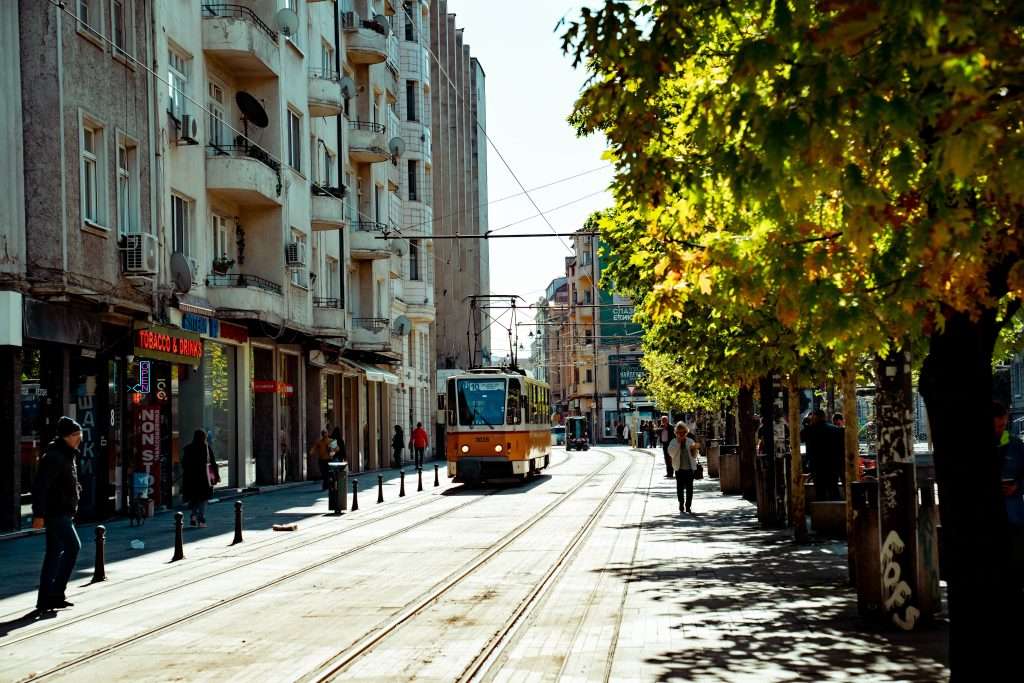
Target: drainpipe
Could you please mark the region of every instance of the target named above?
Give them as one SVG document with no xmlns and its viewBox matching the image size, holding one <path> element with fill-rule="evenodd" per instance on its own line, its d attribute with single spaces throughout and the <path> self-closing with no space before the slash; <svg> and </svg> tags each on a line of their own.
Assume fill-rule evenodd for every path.
<svg viewBox="0 0 1024 683">
<path fill-rule="evenodd" d="M 344 253 L 345 242 L 343 228 L 338 228 L 339 261 L 339 307 L 345 310 L 345 293 L 344 278 L 348 270 Z M 337 146 L 338 150 L 336 175 L 337 187 L 343 187 L 341 181 L 344 155 L 343 144 L 343 128 L 344 106 L 336 117 L 337 137 Z M 341 64 L 340 19 L 340 7 L 336 4 L 333 14 L 336 70 L 340 80 L 342 71 Z M 343 196 L 343 202 L 342 209 L 345 214 L 346 201 Z"/>
<path fill-rule="evenodd" d="M 164 158 L 158 147 L 162 140 L 157 127 L 157 111 L 159 111 L 159 88 L 154 87 L 154 77 L 150 75 L 147 79 L 147 88 L 149 135 L 150 189 L 150 209 L 151 217 L 150 230 L 159 240 L 161 236 L 161 215 L 162 199 L 161 184 L 162 180 L 161 167 Z M 155 48 L 157 37 L 157 10 L 147 3 L 146 16 L 148 27 L 146 51 L 146 60 L 155 72 L 159 74 Z M 159 310 L 158 287 L 159 273 L 151 282 L 151 297 L 153 312 L 157 314 Z"/>
<path fill-rule="evenodd" d="M 62 291 L 66 291 L 68 286 L 68 231 L 67 178 L 68 174 L 67 169 L 65 147 L 65 131 L 63 73 L 63 13 L 61 7 L 55 7 L 57 78 L 58 91 L 59 139 L 59 156 L 61 172 L 61 219 Z"/>
</svg>

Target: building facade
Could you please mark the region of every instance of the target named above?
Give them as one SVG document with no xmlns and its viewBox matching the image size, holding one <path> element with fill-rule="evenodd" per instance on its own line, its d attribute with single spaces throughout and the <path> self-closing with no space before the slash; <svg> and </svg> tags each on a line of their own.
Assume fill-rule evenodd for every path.
<svg viewBox="0 0 1024 683">
<path fill-rule="evenodd" d="M 64 6 L 26 0 L 3 5 L 2 83 L 8 96 L 0 107 L 4 156 L 0 171 L 14 192 L 0 211 L 0 314 L 8 331 L 0 335 L 0 390 L 6 399 L 0 437 L 0 530 L 22 526 L 35 463 L 61 414 L 74 415 L 85 428 L 82 463 L 84 517 L 103 517 L 142 497 L 154 508 L 178 504 L 181 451 L 198 430 L 206 433 L 219 464 L 222 486 L 240 488 L 316 478 L 319 472 L 308 451 L 321 430 L 341 429 L 352 471 L 389 466 L 393 425 L 434 424 L 434 261 L 430 236 L 437 185 L 459 184 L 433 167 L 431 8 L 426 0 L 245 0 L 236 3 L 81 0 Z"/>
<path fill-rule="evenodd" d="M 437 174 L 458 181 L 434 184 L 435 235 L 482 235 L 488 231 L 486 112 L 485 73 L 464 39 L 464 31 L 456 26 L 455 15 L 447 13 L 447 1 L 437 0 L 430 7 L 431 50 L 436 58 L 431 61 L 434 156 L 434 167 Z M 488 242 L 477 239 L 445 239 L 434 242 L 439 275 L 435 278 L 437 369 L 451 369 L 490 364 L 490 332 L 484 321 L 484 310 L 470 310 L 468 296 L 490 293 Z"/>
</svg>

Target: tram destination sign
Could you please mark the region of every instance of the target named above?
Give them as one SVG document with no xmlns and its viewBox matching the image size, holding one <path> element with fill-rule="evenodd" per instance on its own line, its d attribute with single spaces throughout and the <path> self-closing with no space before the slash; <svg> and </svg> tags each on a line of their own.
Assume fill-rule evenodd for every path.
<svg viewBox="0 0 1024 683">
<path fill-rule="evenodd" d="M 134 352 L 137 357 L 149 358 L 194 366 L 199 366 L 203 356 L 203 342 L 198 334 L 167 326 L 148 324 L 137 324 L 134 334 Z"/>
</svg>

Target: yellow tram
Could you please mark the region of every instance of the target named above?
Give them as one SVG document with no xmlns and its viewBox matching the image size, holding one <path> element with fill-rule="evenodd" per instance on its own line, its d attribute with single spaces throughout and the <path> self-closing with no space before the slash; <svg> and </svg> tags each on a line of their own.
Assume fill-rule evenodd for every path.
<svg viewBox="0 0 1024 683">
<path fill-rule="evenodd" d="M 550 422 L 550 391 L 547 384 L 525 376 L 521 371 L 485 367 L 448 378 L 445 402 L 447 419 L 446 448 L 449 477 L 459 482 L 477 482 L 489 479 L 516 477 L 524 480 L 549 465 L 551 449 Z"/>
</svg>

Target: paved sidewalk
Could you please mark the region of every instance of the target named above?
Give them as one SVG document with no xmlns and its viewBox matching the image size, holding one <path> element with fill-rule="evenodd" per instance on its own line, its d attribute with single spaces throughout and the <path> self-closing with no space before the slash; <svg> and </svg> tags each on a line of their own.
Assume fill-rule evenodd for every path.
<svg viewBox="0 0 1024 683">
<path fill-rule="evenodd" d="M 755 507 L 738 496 L 721 496 L 716 478 L 695 482 L 694 515 L 679 515 L 673 481 L 658 476 L 659 453 L 636 558 L 632 566 L 620 565 L 613 570 L 629 584 L 612 680 L 764 681 L 947 681 L 945 621 L 909 633 L 871 628 L 857 617 L 855 592 L 847 585 L 846 544 L 831 542 L 796 546 L 787 530 L 770 531 L 757 528 Z"/>
<path fill-rule="evenodd" d="M 244 539 L 250 542 L 272 534 L 271 525 L 296 522 L 302 528 L 321 519 L 329 511 L 326 491 L 320 490 L 320 482 L 305 482 L 300 484 L 262 490 L 259 494 L 242 496 Z M 138 569 L 134 561 L 147 555 L 160 562 L 155 567 L 172 556 L 174 540 L 174 515 L 163 510 L 140 526 L 131 527 L 128 518 L 119 518 L 106 522 L 106 570 L 109 581 L 116 581 L 128 575 L 137 578 L 151 568 Z M 33 534 L 0 541 L 0 614 L 33 606 L 45 546 L 44 534 Z M 201 541 L 208 544 L 223 536 L 228 544 L 234 532 L 234 496 L 223 500 L 215 499 L 207 506 L 207 529 L 190 528 L 188 507 L 179 508 L 185 515 L 184 539 L 186 556 L 190 545 Z M 348 478 L 348 504 L 351 508 L 351 481 L 358 480 L 360 511 L 376 507 L 378 474 L 384 478 L 384 506 L 399 500 L 400 476 L 397 468 L 358 474 Z M 69 588 L 69 597 L 88 584 L 92 577 L 95 558 L 95 524 L 78 525 L 78 532 L 83 546 Z M 439 464 L 439 481 L 442 488 L 450 485 L 445 462 L 430 461 L 424 464 L 423 480 L 425 493 L 434 490 L 433 464 Z M 414 466 L 404 466 L 407 499 L 417 494 L 416 472 Z M 141 550 L 131 549 L 131 540 L 141 540 L 145 547 Z M 120 563 L 129 563 L 132 567 L 121 570 Z"/>
</svg>

